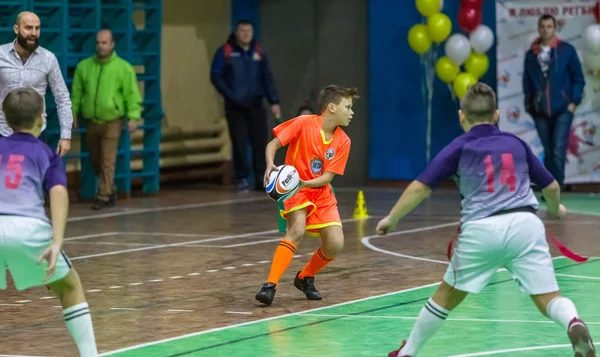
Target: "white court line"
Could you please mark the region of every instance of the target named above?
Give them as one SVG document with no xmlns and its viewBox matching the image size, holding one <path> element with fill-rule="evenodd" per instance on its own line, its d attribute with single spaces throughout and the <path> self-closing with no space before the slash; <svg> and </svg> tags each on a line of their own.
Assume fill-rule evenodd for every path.
<svg viewBox="0 0 600 357">
<path fill-rule="evenodd" d="M 361 241 L 361 243 L 371 250 L 386 254 L 409 259 L 429 262 L 441 264 L 449 265 L 449 261 L 442 261 L 438 260 L 419 257 L 398 253 L 380 248 L 375 246 L 369 242 L 370 239 L 383 238 L 390 236 L 401 235 L 426 231 L 452 226 L 458 224 L 458 222 L 454 223 L 449 223 L 425 227 L 408 230 L 389 233 L 385 236 L 375 235 L 364 237 Z M 567 258 L 561 255 L 552 258 L 553 260 L 558 259 Z M 499 272 L 506 271 L 506 268 L 501 268 L 496 271 Z M 562 274 L 555 274 L 560 276 Z"/>
<path fill-rule="evenodd" d="M 106 232 L 102 233 L 99 233 L 84 235 L 73 237 L 65 238 L 64 241 L 78 240 L 85 239 L 101 237 L 104 237 L 117 235 L 117 232 Z"/>
<path fill-rule="evenodd" d="M 186 247 L 211 248 L 233 248 L 243 246 L 254 245 L 258 244 L 269 243 L 279 241 L 282 239 L 281 236 L 277 237 L 272 237 L 274 236 L 268 237 L 255 236 L 252 238 L 263 238 L 263 240 L 258 240 L 247 242 L 235 244 L 227 245 L 206 245 L 202 244 L 186 245 Z"/>
<path fill-rule="evenodd" d="M 229 311 L 225 311 L 226 314 L 238 314 L 247 315 L 251 315 L 254 313 L 252 312 L 245 312 Z"/>
<path fill-rule="evenodd" d="M 279 241 L 283 238 L 279 238 L 264 240 L 256 241 L 241 243 L 223 246 L 217 246 L 220 248 L 232 248 L 245 246 L 261 244 L 274 242 Z"/>
<path fill-rule="evenodd" d="M 126 253 L 158 249 L 183 246 L 190 244 L 196 244 L 204 242 L 208 242 L 226 240 L 237 238 L 242 238 L 265 234 L 266 233 L 279 231 L 277 230 L 267 230 L 269 231 L 254 232 L 243 234 L 239 234 L 220 237 L 197 240 L 193 241 L 189 241 L 166 244 L 157 245 L 116 251 L 94 254 L 89 255 L 70 258 L 70 260 L 75 260 L 92 258 L 99 257 L 122 254 Z"/>
<path fill-rule="evenodd" d="M 83 245 L 81 244 L 90 245 L 101 245 L 130 246 L 138 246 L 136 247 L 142 246 L 146 246 L 144 247 L 150 246 L 154 246 L 157 244 L 147 243 L 132 243 L 112 242 L 98 242 L 94 241 L 92 242 L 87 241 L 83 242 L 67 242 L 70 244 L 68 245 L 77 244 Z"/>
<path fill-rule="evenodd" d="M 167 233 L 145 232 L 124 232 L 117 231 L 113 232 L 108 232 L 91 234 L 72 237 L 66 238 L 63 240 L 67 241 L 80 240 L 94 238 L 112 236 L 120 236 L 124 235 L 139 236 L 162 236 L 185 237 L 197 238 L 204 237 L 218 237 L 218 234 L 197 234 L 175 233 Z"/>
<path fill-rule="evenodd" d="M 279 232 L 278 228 L 271 230 L 241 234 L 230 235 L 213 238 L 165 244 L 142 247 L 95 254 L 70 258 L 70 260 L 77 260 L 84 259 L 107 256 L 122 254 L 126 253 L 174 247 L 179 247 L 206 242 L 211 242 L 241 238 L 260 236 L 266 234 Z M 341 221 L 345 223 L 363 219 L 348 218 Z M 367 219 L 375 218 L 378 216 L 371 216 Z"/>
<path fill-rule="evenodd" d="M 466 357 L 485 356 L 498 354 L 502 354 L 512 352 L 524 351 L 543 350 L 547 349 L 568 348 L 572 348 L 571 344 L 560 344 L 555 345 L 537 346 L 515 348 L 509 349 L 488 351 L 482 352 L 464 354 L 449 356 L 447 357 Z M 593 344 L 597 346 L 600 342 L 598 342 Z"/>
<path fill-rule="evenodd" d="M 315 314 L 306 313 L 299 316 L 301 317 L 305 316 L 318 317 L 336 317 L 347 318 L 370 319 L 394 319 L 411 320 L 415 320 L 419 317 L 399 316 L 390 316 L 382 315 L 384 316 L 368 315 L 355 315 L 333 314 Z M 444 321 L 483 322 L 510 323 L 529 323 L 552 324 L 556 324 L 556 322 L 549 320 L 516 320 L 494 319 L 483 319 L 461 318 L 448 318 Z M 586 321 L 585 323 L 588 325 L 600 325 L 600 322 L 590 322 Z"/>
<path fill-rule="evenodd" d="M 186 233 L 168 233 L 158 232 L 160 233 L 152 232 L 116 232 L 117 234 L 122 235 L 128 235 L 151 236 L 163 236 L 186 237 L 217 237 L 222 235 L 216 234 L 208 234 Z"/>
<path fill-rule="evenodd" d="M 67 220 L 67 222 L 75 222 L 98 219 L 105 218 L 117 217 L 148 213 L 171 211 L 202 208 L 218 206 L 241 203 L 245 203 L 270 200 L 266 196 L 264 197 L 256 197 L 240 199 L 235 199 L 215 201 L 199 203 L 179 205 L 167 206 L 151 208 L 137 209 L 127 209 L 116 212 L 113 212 L 101 214 L 95 214 L 82 216 L 72 217 Z"/>
<path fill-rule="evenodd" d="M 582 276 L 577 275 L 561 274 L 554 274 L 557 276 L 567 277 L 583 279 L 596 280 L 600 280 L 600 277 L 596 277 Z"/>
<path fill-rule="evenodd" d="M 276 316 L 252 321 L 220 327 L 170 338 L 146 343 L 136 345 L 124 348 L 103 353 L 99 356 L 107 356 L 158 344 L 182 339 L 230 329 L 278 319 L 286 317 L 295 316 L 303 314 L 346 305 L 388 296 L 394 295 L 439 285 L 439 281 L 435 283 L 429 284 L 399 291 L 377 295 L 364 298 L 331 305 L 303 311 Z"/>
<path fill-rule="evenodd" d="M 421 232 L 443 228 L 459 225 L 459 222 L 451 222 L 453 223 L 448 223 L 431 226 L 424 227 L 401 231 L 392 232 L 387 234 L 386 236 L 374 235 L 368 236 L 361 239 L 361 243 L 371 250 L 376 251 L 382 253 L 410 259 L 430 262 L 443 264 L 448 265 L 448 261 L 443 261 L 437 260 L 406 255 L 394 252 L 379 248 L 370 243 L 371 239 L 383 238 L 391 236 L 401 235 Z"/>
</svg>

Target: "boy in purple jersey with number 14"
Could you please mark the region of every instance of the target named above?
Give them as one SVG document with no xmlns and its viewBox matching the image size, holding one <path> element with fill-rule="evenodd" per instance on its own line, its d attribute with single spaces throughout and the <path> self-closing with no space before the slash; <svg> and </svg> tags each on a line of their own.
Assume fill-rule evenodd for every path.
<svg viewBox="0 0 600 357">
<path fill-rule="evenodd" d="M 11 136 L 0 138 L 0 290 L 7 289 L 6 268 L 10 272 L 17 290 L 21 291 L 28 288 L 45 285 L 58 296 L 62 304 L 64 319 L 82 357 L 97 357 L 98 355 L 90 313 L 81 282 L 70 261 L 62 249 L 69 204 L 65 173 L 59 156 L 38 138 L 43 125 L 43 98 L 34 90 L 30 88 L 12 90 L 3 101 L 2 108 L 8 124 L 14 132 Z M 44 192 L 50 195 L 51 222 L 46 215 L 44 208 Z"/>
<path fill-rule="evenodd" d="M 462 198 L 461 227 L 457 242 L 451 257 L 451 262 L 439 287 L 422 309 L 409 337 L 398 350 L 389 353 L 388 357 L 415 357 L 426 342 L 441 327 L 449 312 L 458 306 L 469 293 L 480 293 L 498 269 L 504 267 L 511 273 L 523 291 L 529 294 L 540 311 L 565 329 L 574 349 L 575 357 L 596 357 L 595 349 L 587 327 L 579 318 L 576 308 L 571 300 L 560 295 L 543 223 L 535 213 L 539 205 L 530 187 L 531 181 L 540 187 L 547 202 L 547 213 L 558 220 L 566 215 L 566 208 L 560 204 L 560 189 L 558 184 L 522 140 L 512 134 L 501 132 L 495 125 L 498 120 L 495 93 L 489 86 L 480 83 L 473 85 L 461 101 L 459 114 L 461 126 L 466 131 L 442 150 L 418 178 L 409 185 L 389 214 L 379 222 L 376 231 L 383 236 L 402 218 L 429 196 L 433 187 L 439 182 L 452 176 L 456 178 Z"/>
</svg>

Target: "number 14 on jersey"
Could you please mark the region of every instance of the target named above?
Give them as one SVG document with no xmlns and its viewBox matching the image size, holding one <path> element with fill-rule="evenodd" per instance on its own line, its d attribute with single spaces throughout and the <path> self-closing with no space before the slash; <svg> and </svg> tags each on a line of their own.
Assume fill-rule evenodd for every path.
<svg viewBox="0 0 600 357">
<path fill-rule="evenodd" d="M 515 169 L 514 162 L 512 154 L 507 153 L 501 155 L 500 180 L 500 185 L 508 185 L 510 192 L 516 192 L 516 183 Z M 486 167 L 487 183 L 487 191 L 491 193 L 495 192 L 495 183 L 494 185 L 495 172 L 493 163 L 491 155 L 487 155 L 484 161 Z"/>
</svg>

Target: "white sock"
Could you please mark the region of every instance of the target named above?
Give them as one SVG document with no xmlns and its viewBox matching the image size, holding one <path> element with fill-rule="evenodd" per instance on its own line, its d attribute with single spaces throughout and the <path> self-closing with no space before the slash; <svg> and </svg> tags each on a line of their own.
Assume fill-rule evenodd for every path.
<svg viewBox="0 0 600 357">
<path fill-rule="evenodd" d="M 97 357 L 98 355 L 95 338 L 89 307 L 87 301 L 67 308 L 63 310 L 64 319 L 68 329 L 74 341 L 78 348 L 81 357 Z"/>
<path fill-rule="evenodd" d="M 399 357 L 404 355 L 415 356 L 428 339 L 432 337 L 443 324 L 449 313 L 449 311 L 440 306 L 430 298 L 421 311 L 408 339 L 406 345 L 403 347 L 398 355 Z"/>
<path fill-rule="evenodd" d="M 571 300 L 565 297 L 560 296 L 555 298 L 548 304 L 546 312 L 548 317 L 560 325 L 566 330 L 567 330 L 572 319 L 578 318 L 578 313 L 574 304 Z"/>
</svg>

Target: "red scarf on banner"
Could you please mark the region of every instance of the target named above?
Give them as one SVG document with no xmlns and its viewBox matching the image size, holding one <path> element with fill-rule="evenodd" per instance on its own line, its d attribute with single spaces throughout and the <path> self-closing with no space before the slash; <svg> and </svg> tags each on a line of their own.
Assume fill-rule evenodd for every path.
<svg viewBox="0 0 600 357">
<path fill-rule="evenodd" d="M 552 243 L 558 248 L 562 255 L 574 261 L 580 263 L 588 261 L 588 257 L 583 257 L 575 253 L 568 248 L 563 244 L 551 233 L 549 236 Z M 447 250 L 447 256 L 449 260 L 451 260 L 453 249 L 455 245 L 455 241 L 457 241 L 460 233 L 461 233 L 461 227 L 459 226 L 457 233 L 449 242 Z"/>
</svg>

